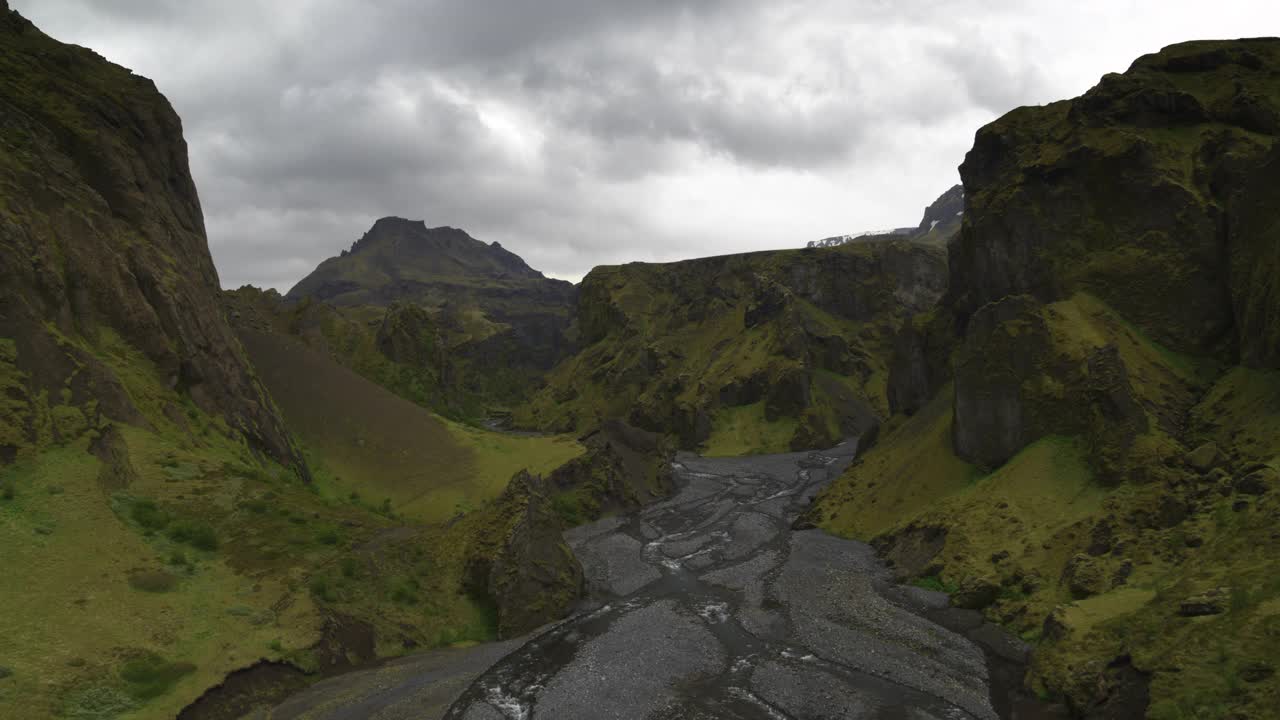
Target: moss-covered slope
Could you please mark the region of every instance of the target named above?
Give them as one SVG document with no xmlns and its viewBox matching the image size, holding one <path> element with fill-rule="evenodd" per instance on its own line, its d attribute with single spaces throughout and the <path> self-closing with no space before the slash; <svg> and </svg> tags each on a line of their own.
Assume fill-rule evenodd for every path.
<svg viewBox="0 0 1280 720">
<path fill-rule="evenodd" d="M 560 356 L 563 339 L 560 329 L 540 340 L 524 340 L 516 326 L 493 322 L 480 308 L 455 305 L 430 308 L 408 301 L 388 305 L 335 306 L 320 300 L 287 301 L 273 290 L 264 291 L 248 286 L 222 294 L 225 310 L 236 332 L 270 333 L 295 340 L 345 366 L 388 391 L 449 418 L 473 424 L 501 417 L 508 409 L 528 397 Z"/>
<path fill-rule="evenodd" d="M 563 430 L 592 428 L 610 417 L 623 417 L 639 427 L 676 436 L 683 447 L 735 453 L 824 446 L 843 436 L 867 431 L 886 413 L 885 370 L 894 328 L 900 319 L 928 307 L 942 292 L 945 276 L 943 249 L 913 242 L 885 239 L 836 247 L 736 255 L 658 265 L 637 263 L 595 269 L 583 280 L 578 301 L 577 330 L 581 350 L 552 371 L 544 388 L 514 415 L 520 425 Z"/>
<path fill-rule="evenodd" d="M 1015 111 L 981 130 L 961 170 L 968 204 L 961 233 L 950 247 L 950 289 L 940 305 L 904 324 L 895 340 L 889 383 L 893 415 L 879 444 L 818 499 L 809 519 L 835 532 L 872 539 L 903 575 L 952 592 L 954 601 L 1015 628 L 1036 647 L 1029 684 L 1082 717 L 1267 718 L 1280 703 L 1276 628 L 1280 626 L 1280 534 L 1280 362 L 1274 345 L 1280 298 L 1276 291 L 1276 156 L 1280 134 L 1280 40 L 1184 43 L 1138 60 L 1125 75 L 1110 75 L 1079 99 Z"/>
</svg>

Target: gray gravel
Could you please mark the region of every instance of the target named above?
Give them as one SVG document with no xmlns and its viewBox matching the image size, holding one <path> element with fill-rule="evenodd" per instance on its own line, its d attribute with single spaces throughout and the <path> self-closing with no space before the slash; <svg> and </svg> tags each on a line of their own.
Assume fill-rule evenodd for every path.
<svg viewBox="0 0 1280 720">
<path fill-rule="evenodd" d="M 606 633 L 584 644 L 570 663 L 557 673 L 538 697 L 538 717 L 554 717 L 560 720 L 601 720 L 641 717 L 675 703 L 674 686 L 677 680 L 695 674 L 715 673 L 723 670 L 725 655 L 714 637 L 699 620 L 680 612 L 678 602 L 664 599 L 642 607 L 619 618 Z M 554 707 L 554 715 L 546 712 Z"/>
<path fill-rule="evenodd" d="M 384 676 L 376 691 L 326 705 L 326 718 L 389 717 L 460 720 L 629 720 L 903 718 L 909 720 L 993 720 L 986 660 L 980 647 L 962 635 L 980 627 L 947 605 L 945 595 L 895 585 L 867 545 L 811 531 L 793 532 L 789 527 L 814 494 L 852 462 L 857 443 L 850 442 L 825 452 L 722 459 L 680 454 L 674 469 L 682 487 L 676 495 L 630 516 L 604 520 L 566 533 L 566 539 L 582 561 L 592 599 L 579 613 L 515 645 L 507 645 L 495 663 L 482 647 L 456 658 L 476 669 L 444 678 Z M 443 714 L 429 703 L 419 703 L 417 715 L 400 714 L 426 696 L 456 698 Z M 999 654 L 1015 655 L 1022 646 L 991 638 Z M 937 617 L 955 632 L 924 618 Z"/>
<path fill-rule="evenodd" d="M 675 471 L 682 484 L 679 493 L 624 520 L 614 519 L 574 530 L 567 537 L 582 562 L 599 606 L 552 629 L 494 666 L 455 703 L 447 718 L 459 720 L 480 706 L 503 710 L 511 720 L 758 718 L 773 720 L 880 717 L 988 720 L 995 717 L 987 696 L 984 653 L 970 641 L 927 620 L 917 612 L 939 608 L 938 596 L 894 586 L 868 546 L 812 531 L 792 532 L 790 526 L 812 496 L 851 462 L 857 446 L 851 442 L 827 452 L 724 459 L 679 455 Z"/>
<path fill-rule="evenodd" d="M 629 595 L 645 585 L 661 577 L 659 570 L 642 559 L 641 553 L 644 543 L 624 533 L 618 532 L 605 535 L 589 541 L 570 545 L 582 564 L 589 587 L 596 591 L 617 596 Z"/>
</svg>

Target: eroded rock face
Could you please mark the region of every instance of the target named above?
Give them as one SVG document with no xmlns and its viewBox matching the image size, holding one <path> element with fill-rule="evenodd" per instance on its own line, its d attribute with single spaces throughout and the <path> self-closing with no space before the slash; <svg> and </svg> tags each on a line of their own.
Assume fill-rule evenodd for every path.
<svg viewBox="0 0 1280 720">
<path fill-rule="evenodd" d="M 831 444 L 846 426 L 867 430 L 866 409 L 878 420 L 886 414 L 882 375 L 889 356 L 892 334 L 904 318 L 930 308 L 945 290 L 946 262 L 942 247 L 905 240 L 882 239 L 836 248 L 731 255 L 659 265 L 638 263 L 594 269 L 581 284 L 576 317 L 581 350 L 551 371 L 545 388 L 515 413 L 518 425 L 584 431 L 611 417 L 625 417 L 633 425 L 676 436 L 685 449 L 695 449 L 715 432 L 718 411 L 760 403 L 764 421 L 799 420 L 790 447 L 819 447 Z M 827 373 L 843 376 L 857 403 L 846 402 L 851 392 L 834 393 L 818 379 Z"/>
<path fill-rule="evenodd" d="M 894 337 L 892 355 L 889 363 L 887 395 L 890 412 L 912 415 L 926 404 L 951 376 L 951 352 L 957 343 L 954 316 L 947 308 L 939 307 L 928 313 L 908 319 Z"/>
<path fill-rule="evenodd" d="M 36 427 L 39 408 L 33 399 L 44 391 L 57 398 L 68 387 L 71 407 L 91 408 L 93 416 L 146 426 L 146 408 L 138 408 L 122 389 L 117 368 L 94 351 L 117 338 L 142 354 L 168 384 L 207 412 L 225 417 L 254 447 L 285 463 L 299 462 L 296 451 L 219 309 L 219 282 L 208 248 L 199 200 L 190 175 L 180 120 L 152 82 L 106 61 L 87 49 L 54 42 L 15 12 L 0 13 L 0 154 L 7 160 L 0 165 L 0 337 L 14 338 L 11 366 L 25 377 L 26 410 L 7 420 L 26 446 L 44 443 Z"/>
<path fill-rule="evenodd" d="M 486 598 L 496 608 L 499 637 L 514 637 L 564 616 L 582 594 L 583 576 L 581 565 L 563 540 L 561 522 L 553 507 L 546 481 L 522 471 L 513 478 L 504 493 L 486 512 L 492 514 L 491 530 L 472 550 L 466 570 L 469 591 L 476 596 Z"/>
<path fill-rule="evenodd" d="M 980 130 L 961 170 L 968 201 L 965 224 L 951 251 L 951 296 L 961 316 L 972 316 L 984 305 L 1009 295 L 1028 294 L 1048 303 L 1082 290 L 1096 295 L 1159 342 L 1183 352 L 1212 353 L 1263 368 L 1280 364 L 1280 244 L 1274 219 L 1280 175 L 1280 82 L 1272 70 L 1280 63 L 1280 39 L 1258 40 L 1183 43 L 1137 60 L 1125 74 L 1110 74 L 1081 98 L 1040 107 L 1018 109 Z"/>
<path fill-rule="evenodd" d="M 1039 413 L 1034 406 L 1039 397 L 1027 379 L 1051 375 L 1041 365 L 1053 359 L 1052 339 L 1035 300 L 1027 296 L 1011 296 L 985 307 L 971 318 L 968 335 L 955 356 L 955 408 L 954 441 L 957 455 L 986 467 L 998 467 L 1032 441 L 1048 432 L 1048 423 L 1054 419 L 1051 413 Z"/>
<path fill-rule="evenodd" d="M 1031 296 L 1017 295 L 986 305 L 970 319 L 967 336 L 953 356 L 955 403 L 953 433 L 956 455 L 985 468 L 997 468 L 1031 443 L 1050 434 L 1088 436 L 1095 444 L 1095 462 L 1104 473 L 1148 426 L 1148 419 L 1130 383 L 1126 367 L 1115 345 L 1101 345 L 1082 352 L 1074 346 L 1078 339 L 1052 320 L 1054 310 L 1041 305 Z"/>
<path fill-rule="evenodd" d="M 601 428 L 583 439 L 587 452 L 551 472 L 548 478 L 550 485 L 560 491 L 574 491 L 586 506 L 580 509 L 587 515 L 580 520 L 596 520 L 604 513 L 629 510 L 666 495 L 673 489 L 671 463 L 675 452 L 664 436 L 633 427 L 616 419 L 605 422 Z"/>
</svg>

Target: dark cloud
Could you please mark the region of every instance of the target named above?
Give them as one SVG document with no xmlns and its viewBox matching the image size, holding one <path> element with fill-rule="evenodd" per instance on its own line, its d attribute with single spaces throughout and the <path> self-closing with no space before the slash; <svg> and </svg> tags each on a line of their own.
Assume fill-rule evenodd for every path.
<svg viewBox="0 0 1280 720">
<path fill-rule="evenodd" d="M 485 240 L 498 240 L 544 271 L 574 279 L 596 264 L 685 257 L 801 244 L 814 237 L 914 222 L 924 204 L 949 185 L 976 128 L 1012 106 L 1080 93 L 1104 71 L 1124 69 L 1133 57 L 1190 36 L 1246 34 L 1276 11 L 1267 3 L 1244 1 L 1206 21 L 1193 4 L 1163 3 L 1156 17 L 1133 4 L 990 1 L 786 0 L 386 0 L 378 3 L 155 0 L 9 0 L 54 37 L 85 45 L 154 79 L 182 115 L 216 262 L 225 285 L 251 283 L 287 288 L 322 259 L 347 246 L 380 215 L 397 214 L 465 228 Z"/>
</svg>

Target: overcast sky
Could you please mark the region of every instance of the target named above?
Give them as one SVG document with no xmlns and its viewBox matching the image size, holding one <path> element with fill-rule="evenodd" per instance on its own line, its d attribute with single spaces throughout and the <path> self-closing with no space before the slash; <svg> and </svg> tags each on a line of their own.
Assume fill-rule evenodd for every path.
<svg viewBox="0 0 1280 720">
<path fill-rule="evenodd" d="M 370 0 L 10 0 L 11 5 L 59 40 L 84 45 L 156 81 L 182 117 L 215 261 L 225 288 L 248 283 L 285 290 L 325 258 L 347 247 L 380 216 L 395 215 L 463 228 L 485 242 L 496 240 L 551 276 L 577 280 L 594 265 L 796 246 L 825 236 L 918 223 L 923 207 L 959 179 L 956 170 L 978 127 L 1014 107 L 1079 95 L 1107 71 L 1123 71 L 1136 56 L 1185 39 L 1280 34 L 1280 4 L 1273 1 L 1063 0 Z"/>
</svg>

